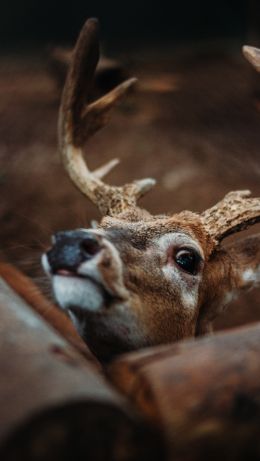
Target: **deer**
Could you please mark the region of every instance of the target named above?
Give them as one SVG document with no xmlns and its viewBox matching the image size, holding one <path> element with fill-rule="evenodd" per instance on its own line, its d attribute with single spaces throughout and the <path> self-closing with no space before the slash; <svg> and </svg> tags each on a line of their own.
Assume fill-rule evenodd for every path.
<svg viewBox="0 0 260 461">
<path fill-rule="evenodd" d="M 248 236 L 223 246 L 222 242 L 225 238 L 247 228 L 260 221 L 260 198 L 252 198 L 249 190 L 232 191 L 216 204 L 201 213 L 189 211 L 166 215 L 153 215 L 137 205 L 138 200 L 156 184 L 153 178 L 142 179 L 120 186 L 108 185 L 103 179 L 118 162 L 116 158 L 92 172 L 82 156 L 86 141 L 107 123 L 111 110 L 132 87 L 137 82 L 135 78 L 128 79 L 97 100 L 89 102 L 92 82 L 99 57 L 99 28 L 98 19 L 87 19 L 77 41 L 64 88 L 59 113 L 58 132 L 59 148 L 64 167 L 75 186 L 97 206 L 102 216 L 100 222 L 90 228 L 58 231 L 52 238 L 52 246 L 42 255 L 42 265 L 49 278 L 55 298 L 58 304 L 69 316 L 78 332 L 96 356 L 103 362 L 109 361 L 118 354 L 142 348 L 176 341 L 210 333 L 214 319 L 223 312 L 232 299 L 242 291 L 258 286 L 260 281 L 260 234 Z"/>
</svg>

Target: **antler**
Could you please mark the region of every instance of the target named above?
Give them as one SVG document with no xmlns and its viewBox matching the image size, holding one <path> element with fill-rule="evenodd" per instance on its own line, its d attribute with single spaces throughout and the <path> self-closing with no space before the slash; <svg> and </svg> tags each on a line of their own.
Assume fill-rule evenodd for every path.
<svg viewBox="0 0 260 461">
<path fill-rule="evenodd" d="M 248 46 L 243 46 L 242 50 L 245 57 L 255 68 L 259 73 L 260 71 L 260 49 L 254 47 Z"/>
<path fill-rule="evenodd" d="M 107 123 L 108 113 L 124 95 L 136 82 L 135 78 L 127 80 L 98 100 L 91 103 L 86 103 L 91 87 L 94 74 L 99 59 L 98 24 L 97 19 L 89 19 L 85 24 L 81 32 L 74 50 L 63 93 L 59 117 L 59 145 L 64 166 L 73 182 L 93 203 L 97 205 L 102 215 L 118 215 L 126 209 L 135 207 L 138 199 L 154 186 L 155 180 L 149 178 L 133 182 L 120 187 L 108 185 L 101 180 L 118 162 L 116 158 L 93 172 L 89 170 L 83 158 L 82 148 L 87 139 Z"/>
<path fill-rule="evenodd" d="M 243 191 L 237 191 L 228 193 L 221 201 L 211 208 L 203 212 L 201 216 L 206 230 L 216 245 L 225 237 L 233 233 L 244 230 L 250 225 L 260 222 L 260 198 L 247 198 L 252 194 L 248 189 Z"/>
</svg>

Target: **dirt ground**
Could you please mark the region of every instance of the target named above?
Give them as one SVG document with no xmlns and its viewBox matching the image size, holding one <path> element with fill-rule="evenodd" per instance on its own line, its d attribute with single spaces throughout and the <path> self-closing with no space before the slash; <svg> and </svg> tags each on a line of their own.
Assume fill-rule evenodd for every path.
<svg viewBox="0 0 260 461">
<path fill-rule="evenodd" d="M 88 163 L 93 168 L 114 157 L 120 157 L 121 163 L 108 178 L 112 184 L 120 184 L 135 178 L 150 176 L 157 178 L 158 186 L 143 200 L 142 205 L 153 213 L 176 212 L 185 209 L 200 211 L 212 205 L 230 190 L 250 188 L 254 195 L 260 195 L 260 115 L 252 95 L 257 77 L 244 60 L 238 47 L 235 52 L 223 54 L 213 50 L 184 50 L 174 53 L 170 51 L 146 51 L 131 57 L 132 73 L 139 77 L 140 82 L 135 91 L 116 111 L 110 124 L 93 138 L 88 145 Z M 48 292 L 48 287 L 40 266 L 40 254 L 49 244 L 51 234 L 57 230 L 88 226 L 90 220 L 99 218 L 96 210 L 71 184 L 61 166 L 56 143 L 56 129 L 59 100 L 59 93 L 49 72 L 46 58 L 33 55 L 1 56 L 0 85 L 0 246 L 1 257 L 14 264 L 31 276 Z M 216 325 L 217 329 L 260 319 L 260 292 L 253 291 L 240 297 Z M 253 232 L 259 231 L 256 225 Z"/>
</svg>

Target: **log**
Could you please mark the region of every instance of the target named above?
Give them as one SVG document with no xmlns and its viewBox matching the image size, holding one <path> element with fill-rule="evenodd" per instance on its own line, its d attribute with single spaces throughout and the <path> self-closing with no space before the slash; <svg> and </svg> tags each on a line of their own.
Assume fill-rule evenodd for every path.
<svg viewBox="0 0 260 461">
<path fill-rule="evenodd" d="M 93 363 L 95 366 L 99 367 L 98 362 L 88 348 L 75 329 L 71 321 L 63 311 L 44 297 L 37 286 L 32 281 L 13 266 L 4 262 L 0 262 L 0 275 L 8 284 L 19 295 L 57 331 L 83 355 L 88 361 Z"/>
<path fill-rule="evenodd" d="M 0 455 L 0 459 L 6 461 L 29 461 L 89 460 L 116 460 L 163 459 L 163 450 L 159 435 L 146 423 L 128 407 L 126 401 L 115 392 L 86 360 L 59 335 L 15 293 L 11 289 L 4 280 L 0 278 Z"/>
<path fill-rule="evenodd" d="M 108 368 L 108 373 L 114 384 L 134 402 L 137 408 L 162 430 L 167 444 L 169 459 L 185 461 L 253 460 L 260 460 L 260 323 L 257 324 L 203 338 L 150 349 L 126 355 L 118 359 Z"/>
</svg>

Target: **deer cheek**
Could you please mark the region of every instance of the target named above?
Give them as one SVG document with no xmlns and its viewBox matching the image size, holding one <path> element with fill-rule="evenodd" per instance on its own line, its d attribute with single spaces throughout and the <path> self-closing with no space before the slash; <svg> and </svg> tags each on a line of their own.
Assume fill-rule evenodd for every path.
<svg viewBox="0 0 260 461">
<path fill-rule="evenodd" d="M 197 305 L 198 299 L 198 290 L 199 282 L 198 278 L 184 273 L 173 265 L 167 265 L 163 267 L 163 272 L 165 276 L 168 281 L 172 286 L 172 290 L 175 292 L 173 296 L 177 296 L 175 295 L 178 294 L 179 302 L 174 304 L 179 307 L 177 309 L 195 310 Z"/>
<path fill-rule="evenodd" d="M 153 311 L 149 320 L 147 323 L 147 328 L 149 332 L 150 343 L 153 345 L 162 344 L 180 340 L 187 337 L 193 336 L 195 332 L 196 318 L 197 316 L 194 310 L 185 309 L 181 307 L 181 301 L 177 294 L 174 300 L 167 300 L 167 302 L 158 299 L 158 303 L 156 305 L 156 315 Z"/>
</svg>

